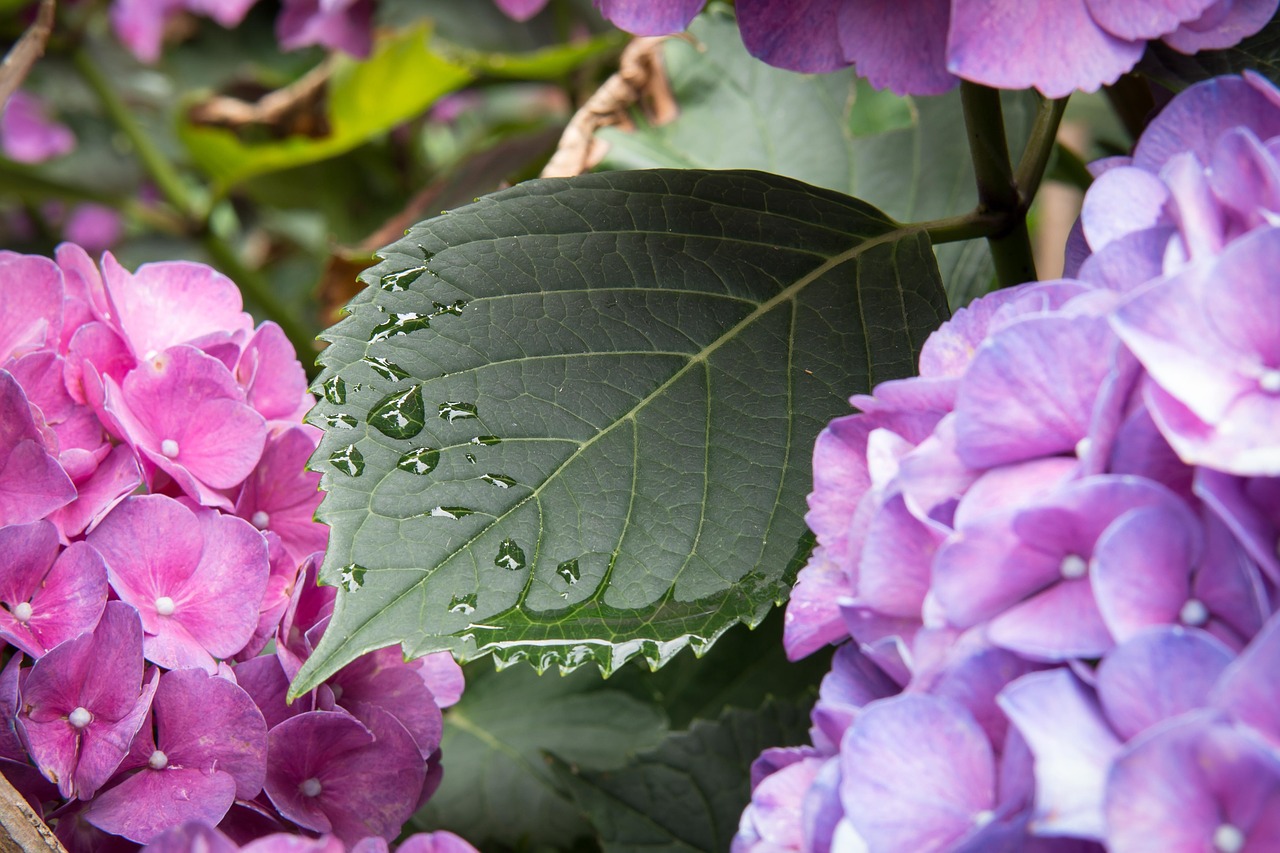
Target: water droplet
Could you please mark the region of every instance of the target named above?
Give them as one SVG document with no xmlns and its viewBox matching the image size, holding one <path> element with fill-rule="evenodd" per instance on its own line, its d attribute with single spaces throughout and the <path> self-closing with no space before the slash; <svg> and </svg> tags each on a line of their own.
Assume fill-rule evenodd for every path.
<svg viewBox="0 0 1280 853">
<path fill-rule="evenodd" d="M 499 437 L 490 435 L 480 435 L 472 438 L 469 443 L 480 445 L 490 446 L 498 444 L 501 440 Z"/>
<path fill-rule="evenodd" d="M 451 599 L 448 608 L 449 612 L 465 615 L 468 615 L 474 612 L 477 606 L 478 598 L 475 593 L 465 595 L 455 596 Z"/>
<path fill-rule="evenodd" d="M 346 390 L 345 381 L 340 376 L 335 376 L 325 382 L 322 387 L 324 396 L 329 402 L 338 405 L 346 403 Z"/>
<path fill-rule="evenodd" d="M 352 477 L 360 476 L 363 472 L 365 465 L 363 455 L 353 443 L 336 451 L 329 458 L 329 463 L 338 470 Z"/>
<path fill-rule="evenodd" d="M 327 415 L 322 418 L 323 423 L 330 429 L 340 430 L 353 429 L 357 427 L 359 422 L 355 417 L 347 414 L 333 414 Z"/>
<path fill-rule="evenodd" d="M 415 385 L 407 390 L 389 395 L 377 403 L 373 408 L 368 418 L 370 424 L 389 437 L 396 439 L 409 439 L 420 433 L 425 424 L 425 410 L 420 386 Z"/>
<path fill-rule="evenodd" d="M 572 585 L 578 582 L 580 578 L 580 573 L 579 564 L 577 558 L 562 562 L 557 566 L 556 573 L 565 580 L 565 582 Z"/>
<path fill-rule="evenodd" d="M 423 515 L 428 515 L 431 517 L 447 518 L 456 520 L 476 512 L 469 508 L 457 506 L 438 506 Z"/>
<path fill-rule="evenodd" d="M 378 325 L 374 328 L 369 343 L 377 343 L 398 335 L 406 335 L 412 332 L 429 328 L 429 315 L 412 312 L 405 313 L 390 313 L 387 321 Z"/>
<path fill-rule="evenodd" d="M 383 290 L 394 293 L 404 291 L 423 274 L 427 271 L 425 266 L 398 271 L 381 277 L 380 284 Z"/>
<path fill-rule="evenodd" d="M 410 374 L 394 363 L 384 358 L 369 356 L 362 359 L 365 364 L 369 365 L 378 376 L 389 381 L 398 381 L 410 378 Z"/>
<path fill-rule="evenodd" d="M 461 300 L 457 300 L 451 304 L 446 304 L 438 302 L 434 302 L 432 316 L 441 316 L 447 314 L 460 316 L 467 303 Z"/>
<path fill-rule="evenodd" d="M 440 456 L 439 451 L 429 447 L 423 447 L 411 450 L 402 455 L 397 462 L 397 466 L 400 470 L 419 475 L 427 475 L 437 467 Z"/>
<path fill-rule="evenodd" d="M 350 593 L 354 592 L 363 586 L 367 570 L 368 569 L 358 564 L 353 563 L 342 567 L 339 571 L 339 584 L 341 588 Z"/>
<path fill-rule="evenodd" d="M 447 401 L 439 405 L 439 416 L 451 423 L 458 420 L 478 417 L 478 410 L 476 404 L 456 401 Z"/>
<path fill-rule="evenodd" d="M 478 458 L 474 454 L 468 453 L 463 456 L 470 464 L 476 464 Z"/>
<path fill-rule="evenodd" d="M 494 474 L 484 474 L 480 478 L 491 485 L 504 489 L 507 489 L 517 484 L 517 481 L 510 477 L 504 475 Z"/>
<path fill-rule="evenodd" d="M 494 560 L 495 566 L 511 571 L 517 571 L 525 568 L 525 553 L 511 538 L 501 541 L 497 555 Z"/>
</svg>

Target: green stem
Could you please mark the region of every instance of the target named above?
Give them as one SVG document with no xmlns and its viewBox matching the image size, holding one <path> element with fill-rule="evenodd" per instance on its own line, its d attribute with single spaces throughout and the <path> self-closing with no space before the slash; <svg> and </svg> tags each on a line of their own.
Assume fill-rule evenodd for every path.
<svg viewBox="0 0 1280 853">
<path fill-rule="evenodd" d="M 73 52 L 73 63 L 98 98 L 109 117 L 131 142 L 142 164 L 165 198 L 189 223 L 191 232 L 198 235 L 215 266 L 237 283 L 248 299 L 260 309 L 261 315 L 277 323 L 292 343 L 304 365 L 311 371 L 317 350 L 314 330 L 294 316 L 275 294 L 261 275 L 244 264 L 237 251 L 210 228 L 208 209 L 197 202 L 172 164 L 139 126 L 127 107 L 86 51 L 78 49 Z"/>
<path fill-rule="evenodd" d="M 1004 225 L 987 239 L 995 263 L 998 287 L 1005 287 L 1037 279 L 1025 217 L 1026 210 L 1014 180 L 1005 134 L 999 91 L 962 80 L 961 97 L 979 197 L 978 214 L 992 214 Z"/>
<path fill-rule="evenodd" d="M 1043 99 L 1025 149 L 1014 174 L 1014 182 L 1021 200 L 1027 207 L 1035 197 L 1054 149 L 1058 130 L 1067 102 L 1066 97 L 1053 100 Z"/>
<path fill-rule="evenodd" d="M 1005 226 L 1000 217 L 978 210 L 966 214 L 915 224 L 911 227 L 925 231 L 934 245 L 991 237 Z"/>
<path fill-rule="evenodd" d="M 73 63 L 99 100 L 108 116 L 130 141 L 144 167 L 167 201 L 189 220 L 204 225 L 205 213 L 196 203 L 174 167 L 138 124 L 128 108 L 98 67 L 93 58 L 81 47 L 72 52 Z"/>
</svg>

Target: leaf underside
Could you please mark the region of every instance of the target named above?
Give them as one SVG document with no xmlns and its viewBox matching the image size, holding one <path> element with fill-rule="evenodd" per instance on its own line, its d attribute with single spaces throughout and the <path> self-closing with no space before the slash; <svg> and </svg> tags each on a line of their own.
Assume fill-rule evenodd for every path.
<svg viewBox="0 0 1280 853">
<path fill-rule="evenodd" d="M 639 654 L 656 667 L 688 643 L 699 653 L 738 620 L 754 626 L 785 593 L 809 547 L 803 516 L 813 438 L 831 417 L 849 413 L 847 398 L 881 381 L 913 374 L 920 346 L 948 311 L 927 237 L 846 196 L 764 173 L 652 170 L 529 182 L 416 226 L 384 252 L 346 318 L 326 333 L 320 403 L 308 418 L 327 432 L 312 461 L 327 493 L 318 516 L 333 528 L 321 579 L 341 587 L 333 621 L 293 687 L 302 693 L 364 652 L 399 642 L 410 657 L 446 649 L 465 660 L 484 654 L 566 670 L 594 661 L 606 674 Z"/>
</svg>

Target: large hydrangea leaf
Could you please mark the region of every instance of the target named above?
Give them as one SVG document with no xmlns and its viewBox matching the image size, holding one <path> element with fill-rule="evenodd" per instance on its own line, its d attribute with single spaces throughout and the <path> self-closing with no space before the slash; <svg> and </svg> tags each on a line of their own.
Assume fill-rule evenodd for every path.
<svg viewBox="0 0 1280 853">
<path fill-rule="evenodd" d="M 327 432 L 312 462 L 327 493 L 318 516 L 333 528 L 321 579 L 341 587 L 332 624 L 293 686 L 302 692 L 366 651 L 400 641 L 411 657 L 447 648 L 465 660 L 486 652 L 567 670 L 592 660 L 607 672 L 638 654 L 657 666 L 688 643 L 700 651 L 736 621 L 756 624 L 785 593 L 808 544 L 803 519 L 813 437 L 831 417 L 848 411 L 847 396 L 913 372 L 919 347 L 948 312 L 928 238 L 919 228 L 900 226 L 863 202 L 780 177 L 757 173 L 653 170 L 529 182 L 417 226 L 388 249 L 346 318 L 328 332 L 320 404 L 309 417 Z"/>
</svg>

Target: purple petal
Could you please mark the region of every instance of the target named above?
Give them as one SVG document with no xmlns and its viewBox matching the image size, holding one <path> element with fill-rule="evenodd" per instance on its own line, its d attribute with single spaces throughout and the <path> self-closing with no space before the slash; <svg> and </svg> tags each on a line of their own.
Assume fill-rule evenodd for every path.
<svg viewBox="0 0 1280 853">
<path fill-rule="evenodd" d="M 276 656 L 267 654 L 237 664 L 234 668 L 237 683 L 249 695 L 264 717 L 268 729 L 274 728 L 277 724 L 308 709 L 302 700 L 289 704 L 286 700 L 289 682 Z"/>
<path fill-rule="evenodd" d="M 603 16 L 619 28 L 635 35 L 662 35 L 684 31 L 703 6 L 706 0 L 594 0 Z"/>
<path fill-rule="evenodd" d="M 31 585 L 29 598 L 15 600 L 7 613 L 0 613 L 0 635 L 35 657 L 63 642 L 92 629 L 98 622 L 107 600 L 107 577 L 105 567 L 97 552 L 82 542 L 74 543 L 61 553 L 44 575 L 28 575 Z M 24 604 L 30 609 L 30 615 L 24 620 L 17 617 L 17 609 Z M 16 528 L 0 528 L 0 553 L 5 553 L 5 532 Z"/>
<path fill-rule="evenodd" d="M 770 65 L 800 72 L 819 73 L 837 70 L 851 63 L 842 55 L 837 18 L 840 8 L 839 0 L 793 0 L 783 3 L 770 0 L 748 0 L 736 6 L 742 38 L 748 52 Z"/>
<path fill-rule="evenodd" d="M 1104 784 L 1112 761 L 1121 744 L 1106 722 L 1095 697 L 1065 668 L 1023 676 L 1003 690 L 997 701 L 1027 743 L 1035 757 L 1036 798 L 1034 819 L 1037 829 L 1046 834 L 1099 840 L 1103 833 Z"/>
<path fill-rule="evenodd" d="M 102 830 L 145 844 L 171 827 L 194 820 L 215 824 L 225 815 L 235 798 L 236 783 L 233 777 L 221 771 L 208 772 L 192 768 L 169 768 L 162 771 L 145 770 L 126 779 L 117 786 L 98 795 L 85 812 L 85 819 Z"/>
<path fill-rule="evenodd" d="M 63 537 L 72 538 L 91 531 L 101 519 L 141 484 L 141 473 L 136 457 L 127 445 L 114 446 L 87 480 L 76 483 L 77 495 L 76 499 L 53 513 L 50 518 L 57 526 Z"/>
<path fill-rule="evenodd" d="M 1176 624 L 1190 597 L 1190 574 L 1200 555 L 1201 547 L 1199 527 L 1194 518 L 1179 505 L 1134 509 L 1107 528 L 1095 547 L 1090 576 L 1100 612 L 1117 641 L 1123 642 L 1146 627 L 1164 624 Z"/>
<path fill-rule="evenodd" d="M 1189 21 L 1183 26 L 1163 38 L 1164 42 L 1182 53 L 1191 54 L 1206 50 L 1217 50 L 1234 46 L 1244 39 L 1259 32 L 1274 16 L 1278 5 L 1277 0 L 1218 0 L 1201 19 Z M 1228 10 L 1226 14 L 1213 14 L 1215 7 Z"/>
<path fill-rule="evenodd" d="M 1209 692 L 1233 658 L 1231 650 L 1205 632 L 1177 627 L 1162 627 L 1144 631 L 1111 651 L 1100 664 L 1096 673 L 1098 698 L 1111 726 L 1122 739 L 1128 740 L 1154 725 L 1183 713 L 1208 706 Z"/>
<path fill-rule="evenodd" d="M 318 45 L 342 51 L 358 58 L 368 57 L 372 49 L 372 22 L 374 7 L 372 0 L 285 0 L 284 8 L 277 20 L 276 31 L 280 45 L 287 51 L 311 45 Z"/>
<path fill-rule="evenodd" d="M 263 716 L 247 693 L 235 683 L 224 678 L 209 676 L 199 669 L 167 672 L 162 676 L 152 705 L 158 728 L 157 747 L 164 752 L 171 764 L 209 772 L 216 770 L 227 773 L 235 780 L 237 798 L 251 800 L 261 791 L 265 774 L 267 739 L 267 729 Z M 168 774 L 168 769 L 154 772 Z"/>
<path fill-rule="evenodd" d="M 410 836 L 398 845 L 396 853 L 476 853 L 475 849 L 469 842 L 454 834 L 444 830 L 438 830 L 431 833 L 418 833 Z"/>
<path fill-rule="evenodd" d="M 992 750 L 984 732 L 964 709 L 949 700 L 925 695 L 905 695 L 876 702 L 863 710 L 841 745 L 841 797 L 847 817 L 873 850 L 911 850 L 940 849 L 967 833 L 995 803 L 995 770 Z"/>
<path fill-rule="evenodd" d="M 785 850 L 803 850 L 802 804 L 819 770 L 827 763 L 827 759 L 811 757 L 793 763 L 765 777 L 753 788 L 751 800 L 743 812 L 738 831 L 733 843 L 735 851 L 780 849 Z"/>
<path fill-rule="evenodd" d="M 1084 200 L 1080 220 L 1090 247 L 1096 253 L 1120 238 L 1168 223 L 1164 208 L 1170 197 L 1169 190 L 1161 179 L 1151 172 L 1136 167 L 1120 167 L 1108 171 L 1092 183 Z"/>
<path fill-rule="evenodd" d="M 22 687 L 23 708 L 19 721 L 34 762 L 48 778 L 57 782 L 63 797 L 89 797 L 110 777 L 125 756 L 149 708 L 156 679 L 140 690 L 143 671 L 141 625 L 135 609 L 121 602 L 109 602 L 95 630 L 55 647 L 34 664 Z M 70 719 L 79 708 L 86 713 L 75 715 L 85 724 L 78 726 Z"/>
<path fill-rule="evenodd" d="M 815 729 L 814 738 L 816 746 L 837 750 L 844 734 L 856 717 L 859 710 L 871 702 L 897 694 L 901 688 L 851 642 L 838 646 L 832 661 L 832 670 L 822 679 L 819 698 L 811 714 Z M 826 744 L 819 743 L 819 736 L 826 739 Z"/>
<path fill-rule="evenodd" d="M 0 304 L 0 365 L 12 357 L 56 343 L 62 324 L 62 305 L 64 288 L 61 273 L 56 264 L 46 258 L 0 251 L 0 282 L 7 296 Z"/>
<path fill-rule="evenodd" d="M 1016 0 L 969 0 L 954 7 L 948 42 L 948 70 L 960 77 L 997 88 L 1018 89 L 1035 87 L 1048 97 L 1061 98 L 1078 89 L 1090 92 L 1115 81 L 1134 66 L 1143 53 L 1145 42 L 1117 38 L 1097 25 L 1087 8 L 1085 0 L 1038 0 L 1030 4 Z M 1016 27 L 1019 37 L 1011 40 L 1006 35 Z"/>
<path fill-rule="evenodd" d="M 303 827 L 319 832 L 332 832 L 349 845 L 371 834 L 393 839 L 415 808 L 426 772 L 419 750 L 408 732 L 388 714 L 373 706 L 365 710 L 368 727 L 346 713 L 315 711 L 289 718 L 272 729 L 269 736 L 270 765 L 264 789 L 281 814 Z"/>
<path fill-rule="evenodd" d="M 69 128 L 51 119 L 44 104 L 35 96 L 22 91 L 15 91 L 0 112 L 0 149 L 7 158 L 21 163 L 34 164 L 63 155 L 74 149 L 76 142 L 75 137 Z M 0 362 L 4 362 L 5 350 L 0 345 Z"/>
<path fill-rule="evenodd" d="M 504 14 L 513 19 L 521 22 L 526 21 L 538 14 L 546 5 L 549 0 L 495 0 L 495 3 Z"/>
<path fill-rule="evenodd" d="M 1280 806 L 1280 762 L 1272 750 L 1207 714 L 1191 714 L 1136 741 L 1118 757 L 1107 786 L 1106 813 L 1108 847 L 1120 853 L 1159 853 L 1188 850 L 1267 850 L 1280 844 L 1280 831 L 1266 816 Z M 1229 835 L 1236 843 L 1228 848 L 1215 842 Z"/>
<path fill-rule="evenodd" d="M 325 550 L 328 539 L 328 527 L 314 520 L 314 515 L 322 496 L 319 491 L 320 475 L 307 471 L 305 467 L 319 440 L 318 431 L 311 427 L 298 425 L 275 431 L 268 436 L 259 462 L 245 481 L 235 506 L 235 513 L 261 530 L 271 530 L 279 535 L 288 553 L 296 564 L 313 552 Z"/>
<path fill-rule="evenodd" d="M 462 669 L 449 652 L 437 652 L 411 661 L 410 665 L 417 668 L 423 680 L 431 691 L 439 708 L 446 708 L 456 703 L 462 696 L 465 686 L 464 675 Z"/>
<path fill-rule="evenodd" d="M 1280 746 L 1280 688 L 1274 675 L 1280 665 L 1280 618 L 1272 617 L 1263 629 L 1227 669 L 1213 693 L 1213 704 L 1260 732 L 1276 746 Z"/>
<path fill-rule="evenodd" d="M 956 448 L 962 462 L 977 469 L 1076 450 L 1077 444 L 1088 435 L 1096 397 L 1111 367 L 1116 340 L 1103 318 L 1048 316 L 1027 318 L 998 331 L 982 345 L 961 384 L 956 402 Z"/>
<path fill-rule="evenodd" d="M 1185 22 L 1198 19 L 1216 0 L 1087 0 L 1088 12 L 1102 28 L 1113 35 L 1127 40 L 1152 39 L 1171 32 Z"/>
<path fill-rule="evenodd" d="M 1099 612 L 1088 579 L 1062 581 L 1009 609 L 992 620 L 987 629 L 987 637 L 995 644 L 1036 660 L 1053 661 L 1097 657 L 1113 646 L 1113 640 Z"/>
<path fill-rule="evenodd" d="M 439 709 L 418 668 L 405 662 L 399 646 L 392 646 L 362 656 L 335 674 L 329 681 L 337 701 L 358 717 L 360 705 L 375 705 L 392 714 L 410 733 L 418 745 L 424 759 L 428 757 L 439 747 L 443 723 Z"/>
<path fill-rule="evenodd" d="M 239 847 L 211 824 L 198 820 L 171 827 L 152 839 L 143 849 L 143 853 L 193 853 L 197 851 L 204 853 L 237 853 Z"/>
<path fill-rule="evenodd" d="M 845 63 L 827 63 L 827 67 L 799 68 L 794 70 L 833 70 L 852 61 L 858 74 L 877 88 L 886 88 L 900 95 L 923 95 L 940 94 L 954 87 L 958 81 L 947 69 L 947 36 L 952 4 L 947 0 L 914 0 L 906 5 L 885 0 L 833 3 L 837 10 L 837 27 L 815 15 L 809 26 L 823 26 L 828 33 L 837 35 Z M 791 4 L 772 3 L 784 7 Z"/>
<path fill-rule="evenodd" d="M 853 590 L 845 567 L 831 560 L 824 548 L 819 545 L 799 573 L 788 604 L 784 621 L 784 646 L 790 660 L 798 660 L 848 635 L 840 614 L 839 601 L 852 597 Z"/>
<path fill-rule="evenodd" d="M 1234 127 L 1248 127 L 1261 139 L 1269 139 L 1280 134 L 1280 111 L 1265 93 L 1241 78 L 1224 76 L 1195 84 L 1174 98 L 1144 131 L 1135 148 L 1133 165 L 1157 173 L 1174 155 L 1190 151 L 1202 163 L 1210 163 L 1217 140 L 1225 132 Z"/>
</svg>

